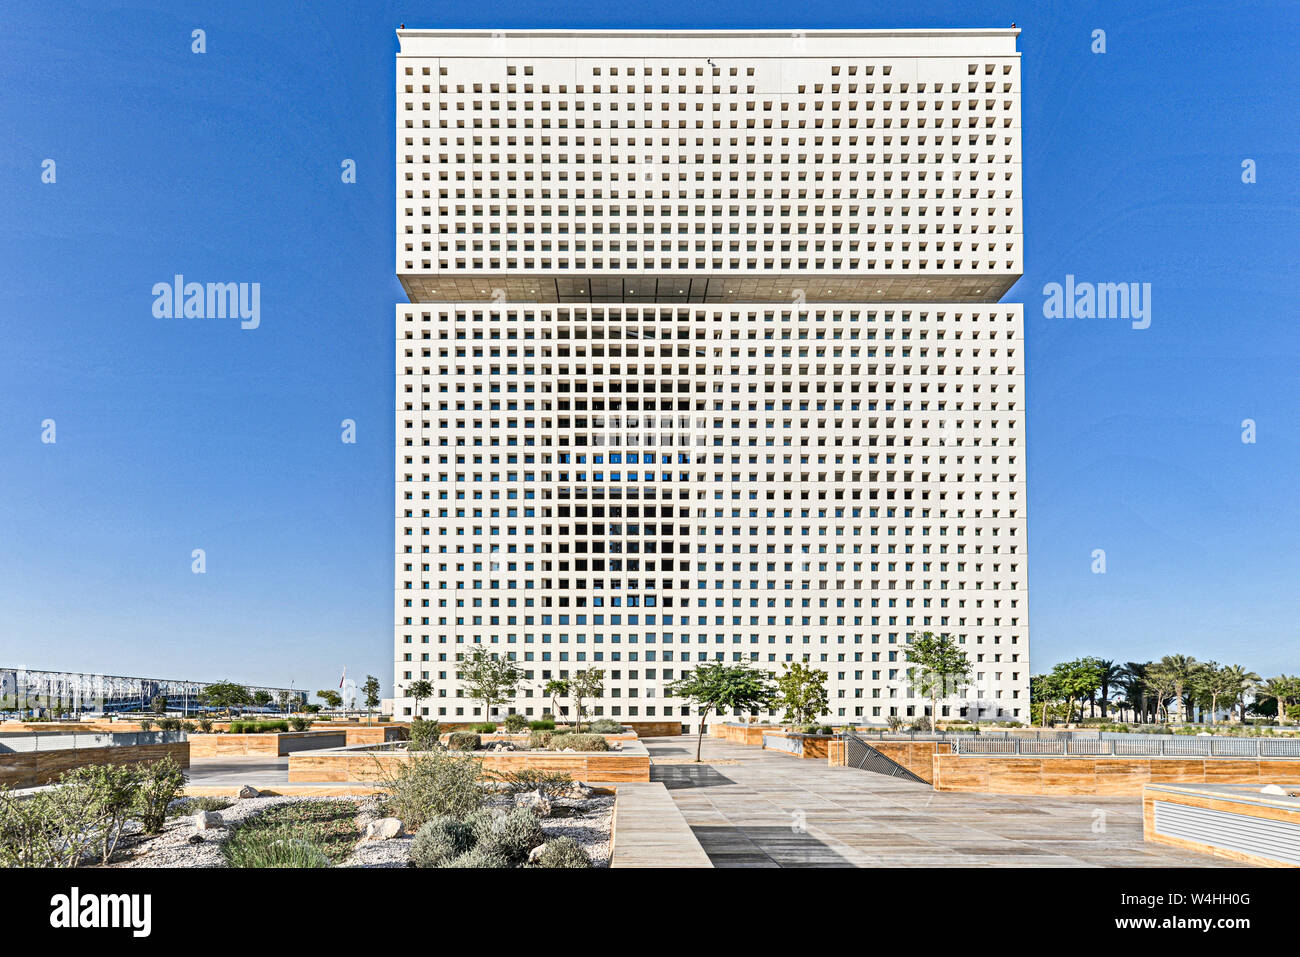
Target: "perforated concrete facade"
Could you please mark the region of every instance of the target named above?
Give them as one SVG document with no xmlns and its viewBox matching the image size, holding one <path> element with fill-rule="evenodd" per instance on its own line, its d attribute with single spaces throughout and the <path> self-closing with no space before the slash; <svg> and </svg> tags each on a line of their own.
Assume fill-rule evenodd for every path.
<svg viewBox="0 0 1300 957">
<path fill-rule="evenodd" d="M 694 720 L 662 687 L 700 661 L 747 661 L 774 670 L 800 659 L 828 672 L 831 719 L 879 723 L 925 710 L 907 685 L 900 647 L 914 630 L 948 631 L 961 639 L 974 665 L 972 686 L 944 703 L 943 714 L 1007 720 L 1027 715 L 1028 661 L 1022 307 L 995 301 L 1020 272 L 1018 59 L 1013 31 L 820 34 L 461 34 L 405 30 L 398 59 L 398 273 L 414 302 L 397 306 L 396 715 L 416 710 L 400 690 L 425 677 L 435 689 L 419 711 L 445 721 L 484 720 L 477 703 L 460 696 L 455 659 L 476 648 L 514 656 L 528 677 L 513 707 L 535 718 L 550 707 L 545 681 L 594 667 L 605 670 L 606 693 L 592 711 L 621 720 Z"/>
</svg>

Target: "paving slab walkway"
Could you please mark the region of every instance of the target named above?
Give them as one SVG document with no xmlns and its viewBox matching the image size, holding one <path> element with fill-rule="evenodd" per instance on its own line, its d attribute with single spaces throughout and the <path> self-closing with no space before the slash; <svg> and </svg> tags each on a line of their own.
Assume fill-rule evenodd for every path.
<svg viewBox="0 0 1300 957">
<path fill-rule="evenodd" d="M 930 786 L 708 738 L 703 743 L 703 764 L 662 762 L 694 757 L 694 738 L 646 738 L 652 762 L 651 777 L 666 786 L 715 867 L 908 867 L 912 866 L 1009 867 L 1221 867 L 1229 863 L 1211 856 L 1147 843 L 1142 838 L 1141 800 L 1136 797 L 1037 797 L 935 792 Z"/>
</svg>

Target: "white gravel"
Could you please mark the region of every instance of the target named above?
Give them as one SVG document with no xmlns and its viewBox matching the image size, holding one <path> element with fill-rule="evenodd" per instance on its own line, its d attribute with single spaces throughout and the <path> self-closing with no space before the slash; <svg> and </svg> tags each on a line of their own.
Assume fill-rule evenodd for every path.
<svg viewBox="0 0 1300 957">
<path fill-rule="evenodd" d="M 229 840 L 238 824 L 277 804 L 317 800 L 346 800 L 350 798 L 333 796 L 328 798 L 304 797 L 271 797 L 236 800 L 227 808 L 219 812 L 226 826 L 199 832 L 189 815 L 167 821 L 163 833 L 151 837 L 141 834 L 138 823 L 129 824 L 112 867 L 159 867 L 218 868 L 227 866 L 221 847 Z M 563 836 L 571 837 L 585 850 L 596 867 L 608 867 L 614 799 L 613 795 L 599 795 L 583 800 L 559 798 L 552 801 L 553 814 L 540 822 L 548 839 Z M 362 841 L 341 867 L 382 868 L 407 867 L 412 835 L 394 839 Z M 354 798 L 358 807 L 358 830 L 363 829 L 366 820 L 379 816 L 374 797 Z M 507 798 L 489 798 L 488 807 L 509 807 Z M 203 838 L 200 842 L 190 843 L 195 836 Z"/>
</svg>

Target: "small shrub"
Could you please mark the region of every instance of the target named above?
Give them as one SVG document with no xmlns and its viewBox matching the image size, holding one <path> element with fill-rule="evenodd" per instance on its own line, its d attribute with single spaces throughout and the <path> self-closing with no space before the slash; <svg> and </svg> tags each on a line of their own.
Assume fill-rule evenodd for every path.
<svg viewBox="0 0 1300 957">
<path fill-rule="evenodd" d="M 550 731 L 534 731 L 530 736 L 529 747 L 535 749 L 549 749 L 550 743 L 554 736 L 554 733 Z"/>
<path fill-rule="evenodd" d="M 425 868 L 445 866 L 454 858 L 473 848 L 477 841 L 472 825 L 448 816 L 440 816 L 423 824 L 416 832 L 409 850 L 410 866 Z"/>
<path fill-rule="evenodd" d="M 182 724 L 181 720 L 177 718 L 164 717 L 159 719 L 156 723 L 160 731 L 176 731 L 181 730 Z"/>
<path fill-rule="evenodd" d="M 213 723 L 212 719 L 205 717 L 198 719 L 198 726 L 202 733 L 211 733 L 213 728 Z"/>
<path fill-rule="evenodd" d="M 138 723 L 142 732 L 149 732 L 153 730 L 154 723 L 151 719 L 141 719 Z"/>
<path fill-rule="evenodd" d="M 517 713 L 510 713 L 504 720 L 503 726 L 505 731 L 509 733 L 521 733 L 529 730 L 529 723 L 525 716 Z"/>
<path fill-rule="evenodd" d="M 596 734 L 621 734 L 625 731 L 624 727 L 620 722 L 609 719 L 600 719 L 590 723 L 587 729 L 588 732 Z"/>
<path fill-rule="evenodd" d="M 450 733 L 448 741 L 448 749 L 458 751 L 473 751 L 481 748 L 481 738 L 479 734 L 474 732 L 459 731 Z"/>
<path fill-rule="evenodd" d="M 553 731 L 555 728 L 555 720 L 547 718 L 530 722 L 528 727 L 533 731 Z"/>
<path fill-rule="evenodd" d="M 303 732 L 309 730 L 311 723 L 308 719 L 296 715 L 288 720 L 289 725 L 293 732 Z"/>
<path fill-rule="evenodd" d="M 563 836 L 548 841 L 535 863 L 536 867 L 551 868 L 590 868 L 592 864 L 588 856 L 578 843 L 571 837 Z"/>
<path fill-rule="evenodd" d="M 559 751 L 570 748 L 576 751 L 593 752 L 604 752 L 610 749 L 603 735 L 583 733 L 581 734 L 555 734 L 551 738 L 548 746 L 550 750 Z"/>
<path fill-rule="evenodd" d="M 157 834 L 162 831 L 170 806 L 185 785 L 185 775 L 174 760 L 167 757 L 141 768 L 139 785 L 135 800 L 135 811 L 142 824 L 146 834 Z"/>
<path fill-rule="evenodd" d="M 482 848 L 477 847 L 456 857 L 447 863 L 446 867 L 455 868 L 492 868 L 496 869 L 509 868 L 510 864 L 500 856 Z"/>
<path fill-rule="evenodd" d="M 416 756 L 398 766 L 396 772 L 381 772 L 382 784 L 387 794 L 386 805 L 391 814 L 402 819 L 408 829 L 418 828 L 424 823 L 441 816 L 464 819 L 481 807 L 483 800 L 483 772 L 479 762 L 470 757 L 462 757 L 445 751 L 435 750 Z"/>
<path fill-rule="evenodd" d="M 39 793 L 27 799 L 15 799 L 5 787 L 0 787 L 0 867 L 11 868 L 18 867 L 65 868 L 78 866 L 94 842 L 95 813 L 78 788 L 60 787 Z"/>
<path fill-rule="evenodd" d="M 307 840 L 276 831 L 254 832 L 241 840 L 239 834 L 222 848 L 229 867 L 244 868 L 328 868 L 333 865 L 323 849 Z"/>
<path fill-rule="evenodd" d="M 484 722 L 472 726 L 470 731 L 480 734 L 491 734 L 497 731 L 497 724 L 490 722 Z"/>
<path fill-rule="evenodd" d="M 524 808 L 515 808 L 494 821 L 490 834 L 481 840 L 479 847 L 487 852 L 497 854 L 514 867 L 524 863 L 532 849 L 545 842 L 545 835 L 538 819 L 532 812 Z"/>
<path fill-rule="evenodd" d="M 414 751 L 429 751 L 439 746 L 439 739 L 441 731 L 439 722 L 431 721 L 417 716 L 411 723 L 408 734 L 408 749 Z"/>
<path fill-rule="evenodd" d="M 93 813 L 102 864 L 109 861 L 120 839 L 122 831 L 137 800 L 141 779 L 141 769 L 135 766 L 109 764 L 77 767 L 60 775 L 60 789 L 66 788 L 77 795 L 75 799 L 83 801 Z"/>
<path fill-rule="evenodd" d="M 197 731 L 198 727 L 195 722 L 189 721 L 185 721 L 181 723 L 180 730 L 189 733 L 193 733 Z"/>
<path fill-rule="evenodd" d="M 227 798 L 212 796 L 199 796 L 195 797 L 185 797 L 175 802 L 168 812 L 170 818 L 192 815 L 202 811 L 219 812 L 231 807 L 234 802 Z"/>
<path fill-rule="evenodd" d="M 530 768 L 523 768 L 516 771 L 498 773 L 497 777 L 505 786 L 508 792 L 514 794 L 538 791 L 549 797 L 556 797 L 566 792 L 572 785 L 572 777 L 568 772 L 558 771 L 549 771 Z"/>
</svg>

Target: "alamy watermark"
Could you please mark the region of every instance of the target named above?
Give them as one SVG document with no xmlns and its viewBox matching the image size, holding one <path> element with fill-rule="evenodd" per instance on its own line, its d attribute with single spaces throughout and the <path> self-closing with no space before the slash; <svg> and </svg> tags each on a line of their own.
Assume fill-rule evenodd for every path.
<svg viewBox="0 0 1300 957">
<path fill-rule="evenodd" d="M 1151 323 L 1151 283 L 1125 282 L 1076 282 L 1074 275 L 1068 273 L 1064 283 L 1049 282 L 1043 288 L 1044 301 L 1043 312 L 1044 318 L 1089 318 L 1130 320 L 1133 329 L 1147 329 Z"/>
<path fill-rule="evenodd" d="M 181 318 L 214 319 L 239 318 L 241 329 L 256 329 L 260 324 L 260 283 L 237 282 L 186 282 L 181 274 L 176 274 L 171 282 L 157 282 L 152 288 L 153 302 L 153 315 L 157 318 Z"/>
</svg>

